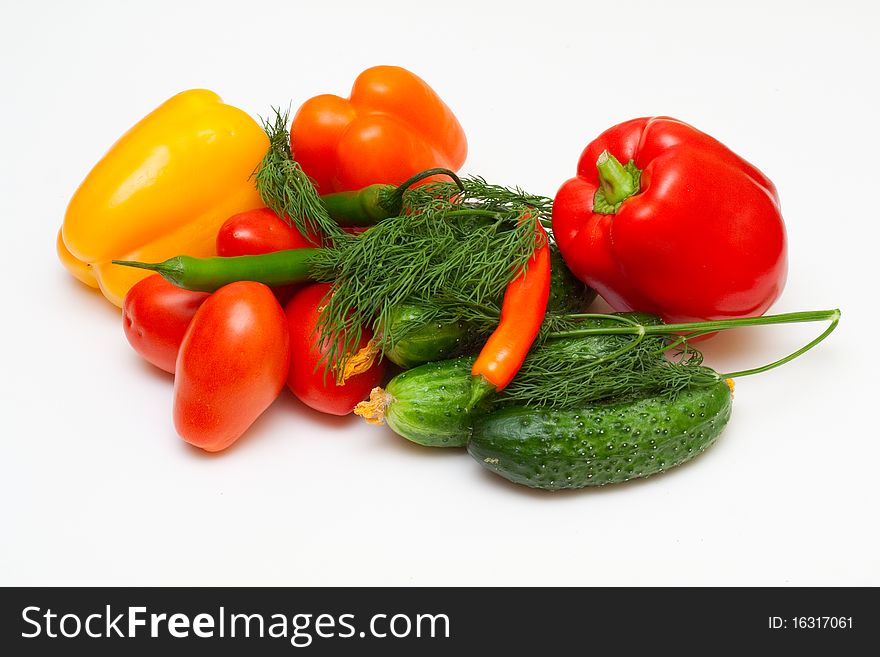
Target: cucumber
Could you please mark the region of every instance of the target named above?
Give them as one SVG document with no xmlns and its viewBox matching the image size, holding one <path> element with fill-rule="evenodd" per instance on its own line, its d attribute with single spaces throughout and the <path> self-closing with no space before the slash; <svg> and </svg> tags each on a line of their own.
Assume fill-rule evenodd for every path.
<svg viewBox="0 0 880 657">
<path fill-rule="evenodd" d="M 434 322 L 427 319 L 429 312 L 426 308 L 417 304 L 403 304 L 394 309 L 387 324 L 387 333 L 392 335 L 402 330 L 407 332 L 399 339 L 395 340 L 393 345 L 384 350 L 384 355 L 397 365 L 407 369 L 424 363 L 441 360 L 448 357 L 459 348 L 470 332 L 469 326 L 463 322 Z M 405 326 L 414 324 L 418 327 L 413 329 L 404 329 Z"/>
<path fill-rule="evenodd" d="M 548 300 L 547 311 L 552 312 L 565 313 L 580 312 L 589 306 L 596 296 L 596 292 L 577 278 L 567 266 L 557 246 L 552 243 L 550 260 L 551 265 L 550 294 Z"/>
<path fill-rule="evenodd" d="M 471 346 L 480 342 L 477 328 L 465 322 L 434 322 L 430 309 L 418 303 L 405 303 L 396 307 L 381 332 L 386 335 L 400 335 L 391 345 L 383 350 L 384 356 L 405 369 L 458 355 Z M 581 311 L 595 299 L 596 292 L 578 280 L 565 264 L 555 244 L 551 252 L 551 273 L 550 294 L 547 307 L 548 312 L 565 313 Z"/>
<path fill-rule="evenodd" d="M 576 411 L 522 407 L 509 407 L 475 418 L 468 451 L 483 466 L 513 482 L 547 490 L 554 490 L 611 484 L 659 473 L 689 460 L 702 452 L 713 443 L 729 420 L 732 400 L 731 390 L 724 380 L 711 385 L 688 388 L 671 397 L 662 395 L 612 403 L 590 405 Z"/>
<path fill-rule="evenodd" d="M 370 401 L 359 404 L 354 411 L 369 422 L 379 424 L 384 421 L 394 431 L 405 438 L 420 445 L 436 447 L 461 447 L 466 445 L 471 431 L 471 414 L 466 409 L 471 397 L 473 356 L 422 365 L 397 375 L 387 385 L 385 389 L 377 388 L 372 391 Z M 487 407 L 479 407 L 477 412 L 482 412 Z"/>
</svg>

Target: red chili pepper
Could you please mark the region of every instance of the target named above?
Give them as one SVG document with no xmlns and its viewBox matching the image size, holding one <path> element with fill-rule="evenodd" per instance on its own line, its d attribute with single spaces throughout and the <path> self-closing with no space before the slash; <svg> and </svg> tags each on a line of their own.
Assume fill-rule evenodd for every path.
<svg viewBox="0 0 880 657">
<path fill-rule="evenodd" d="M 607 130 L 585 149 L 578 163 L 578 175 L 562 185 L 553 204 L 553 232 L 567 265 L 580 279 L 598 291 L 615 310 L 636 310 L 657 313 L 668 323 L 760 315 L 768 309 L 784 288 L 787 266 L 785 230 L 775 187 L 765 175 L 713 138 L 676 119 L 663 117 L 634 119 Z"/>
<path fill-rule="evenodd" d="M 510 282 L 504 295 L 499 324 L 487 341 L 473 365 L 472 375 L 478 379 L 473 399 L 477 400 L 492 390 L 501 390 L 509 384 L 518 372 L 534 340 L 537 336 L 544 317 L 549 296 L 550 280 L 550 250 L 546 235 L 540 223 L 536 221 L 537 247 L 525 270 Z"/>
</svg>

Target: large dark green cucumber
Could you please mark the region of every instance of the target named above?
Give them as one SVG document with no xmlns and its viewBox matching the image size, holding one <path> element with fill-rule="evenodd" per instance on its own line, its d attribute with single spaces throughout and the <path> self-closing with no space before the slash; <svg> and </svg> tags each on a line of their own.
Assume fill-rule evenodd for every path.
<svg viewBox="0 0 880 657">
<path fill-rule="evenodd" d="M 703 451 L 713 443 L 729 420 L 733 394 L 725 381 L 719 381 L 713 385 L 688 388 L 673 396 L 654 396 L 628 401 L 591 405 L 577 411 L 511 407 L 473 418 L 473 432 L 468 445 L 468 452 L 485 467 L 513 482 L 547 490 L 554 490 L 616 483 L 661 472 L 687 461 Z"/>
<path fill-rule="evenodd" d="M 401 367 L 410 368 L 426 363 L 440 360 L 462 352 L 462 348 L 473 342 L 478 331 L 465 322 L 439 322 L 431 320 L 431 310 L 422 305 L 406 303 L 399 306 L 391 312 L 386 328 L 382 332 L 388 335 L 403 334 L 384 350 L 384 356 Z M 564 313 L 581 311 L 591 303 L 596 296 L 596 292 L 578 280 L 565 264 L 555 245 L 551 253 L 551 275 L 550 294 L 547 307 L 550 312 Z"/>
<path fill-rule="evenodd" d="M 379 421 L 384 420 L 392 430 L 411 441 L 425 446 L 444 447 L 460 447 L 466 444 L 471 432 L 471 417 L 466 408 L 471 396 L 471 369 L 475 360 L 471 356 L 426 364 L 399 374 L 390 381 L 384 390 L 378 389 L 373 393 L 371 415 L 361 410 L 355 410 L 359 414 Z"/>
</svg>

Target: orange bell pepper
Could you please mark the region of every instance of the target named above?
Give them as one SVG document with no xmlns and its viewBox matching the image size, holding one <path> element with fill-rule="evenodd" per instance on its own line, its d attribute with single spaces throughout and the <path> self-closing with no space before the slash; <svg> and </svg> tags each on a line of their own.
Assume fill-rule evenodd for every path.
<svg viewBox="0 0 880 657">
<path fill-rule="evenodd" d="M 294 117 L 291 128 L 291 148 L 294 158 L 314 181 L 320 193 L 357 190 L 376 183 L 399 184 L 414 174 L 430 168 L 442 167 L 457 171 L 466 160 L 467 144 L 463 129 L 451 110 L 421 78 L 403 68 L 391 66 L 378 66 L 366 70 L 355 80 L 349 100 L 330 94 L 314 97 L 304 103 Z"/>
<path fill-rule="evenodd" d="M 172 97 L 138 123 L 113 145 L 87 176 L 70 200 L 56 245 L 61 262 L 79 280 L 100 290 L 112 302 L 120 307 L 127 290 L 151 272 L 112 264 L 113 259 L 158 262 L 179 254 L 201 257 L 216 255 L 215 244 L 219 228 L 231 215 L 263 205 L 250 177 L 269 146 L 263 129 L 244 111 L 223 103 L 215 93 L 205 90 L 189 90 Z"/>
</svg>

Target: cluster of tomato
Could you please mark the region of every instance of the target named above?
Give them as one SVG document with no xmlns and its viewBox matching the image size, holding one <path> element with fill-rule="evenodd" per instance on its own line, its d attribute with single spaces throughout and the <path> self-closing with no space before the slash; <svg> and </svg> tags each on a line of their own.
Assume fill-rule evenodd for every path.
<svg viewBox="0 0 880 657">
<path fill-rule="evenodd" d="M 208 451 L 221 451 L 238 439 L 287 387 L 305 404 L 320 412 L 345 416 L 379 384 L 383 373 L 381 361 L 338 385 L 333 375 L 326 375 L 322 360 L 328 345 L 318 342 L 315 329 L 322 305 L 331 285 L 323 283 L 270 288 L 260 283 L 245 281 L 232 283 L 211 294 L 180 289 L 156 274 L 143 280 L 130 289 L 123 302 L 123 324 L 128 341 L 145 360 L 174 375 L 174 423 L 179 434 L 190 443 Z M 217 253 L 222 256 L 250 255 L 315 246 L 266 207 L 234 215 L 223 224 L 217 236 Z M 372 335 L 365 331 L 360 348 L 367 344 Z"/>
</svg>

